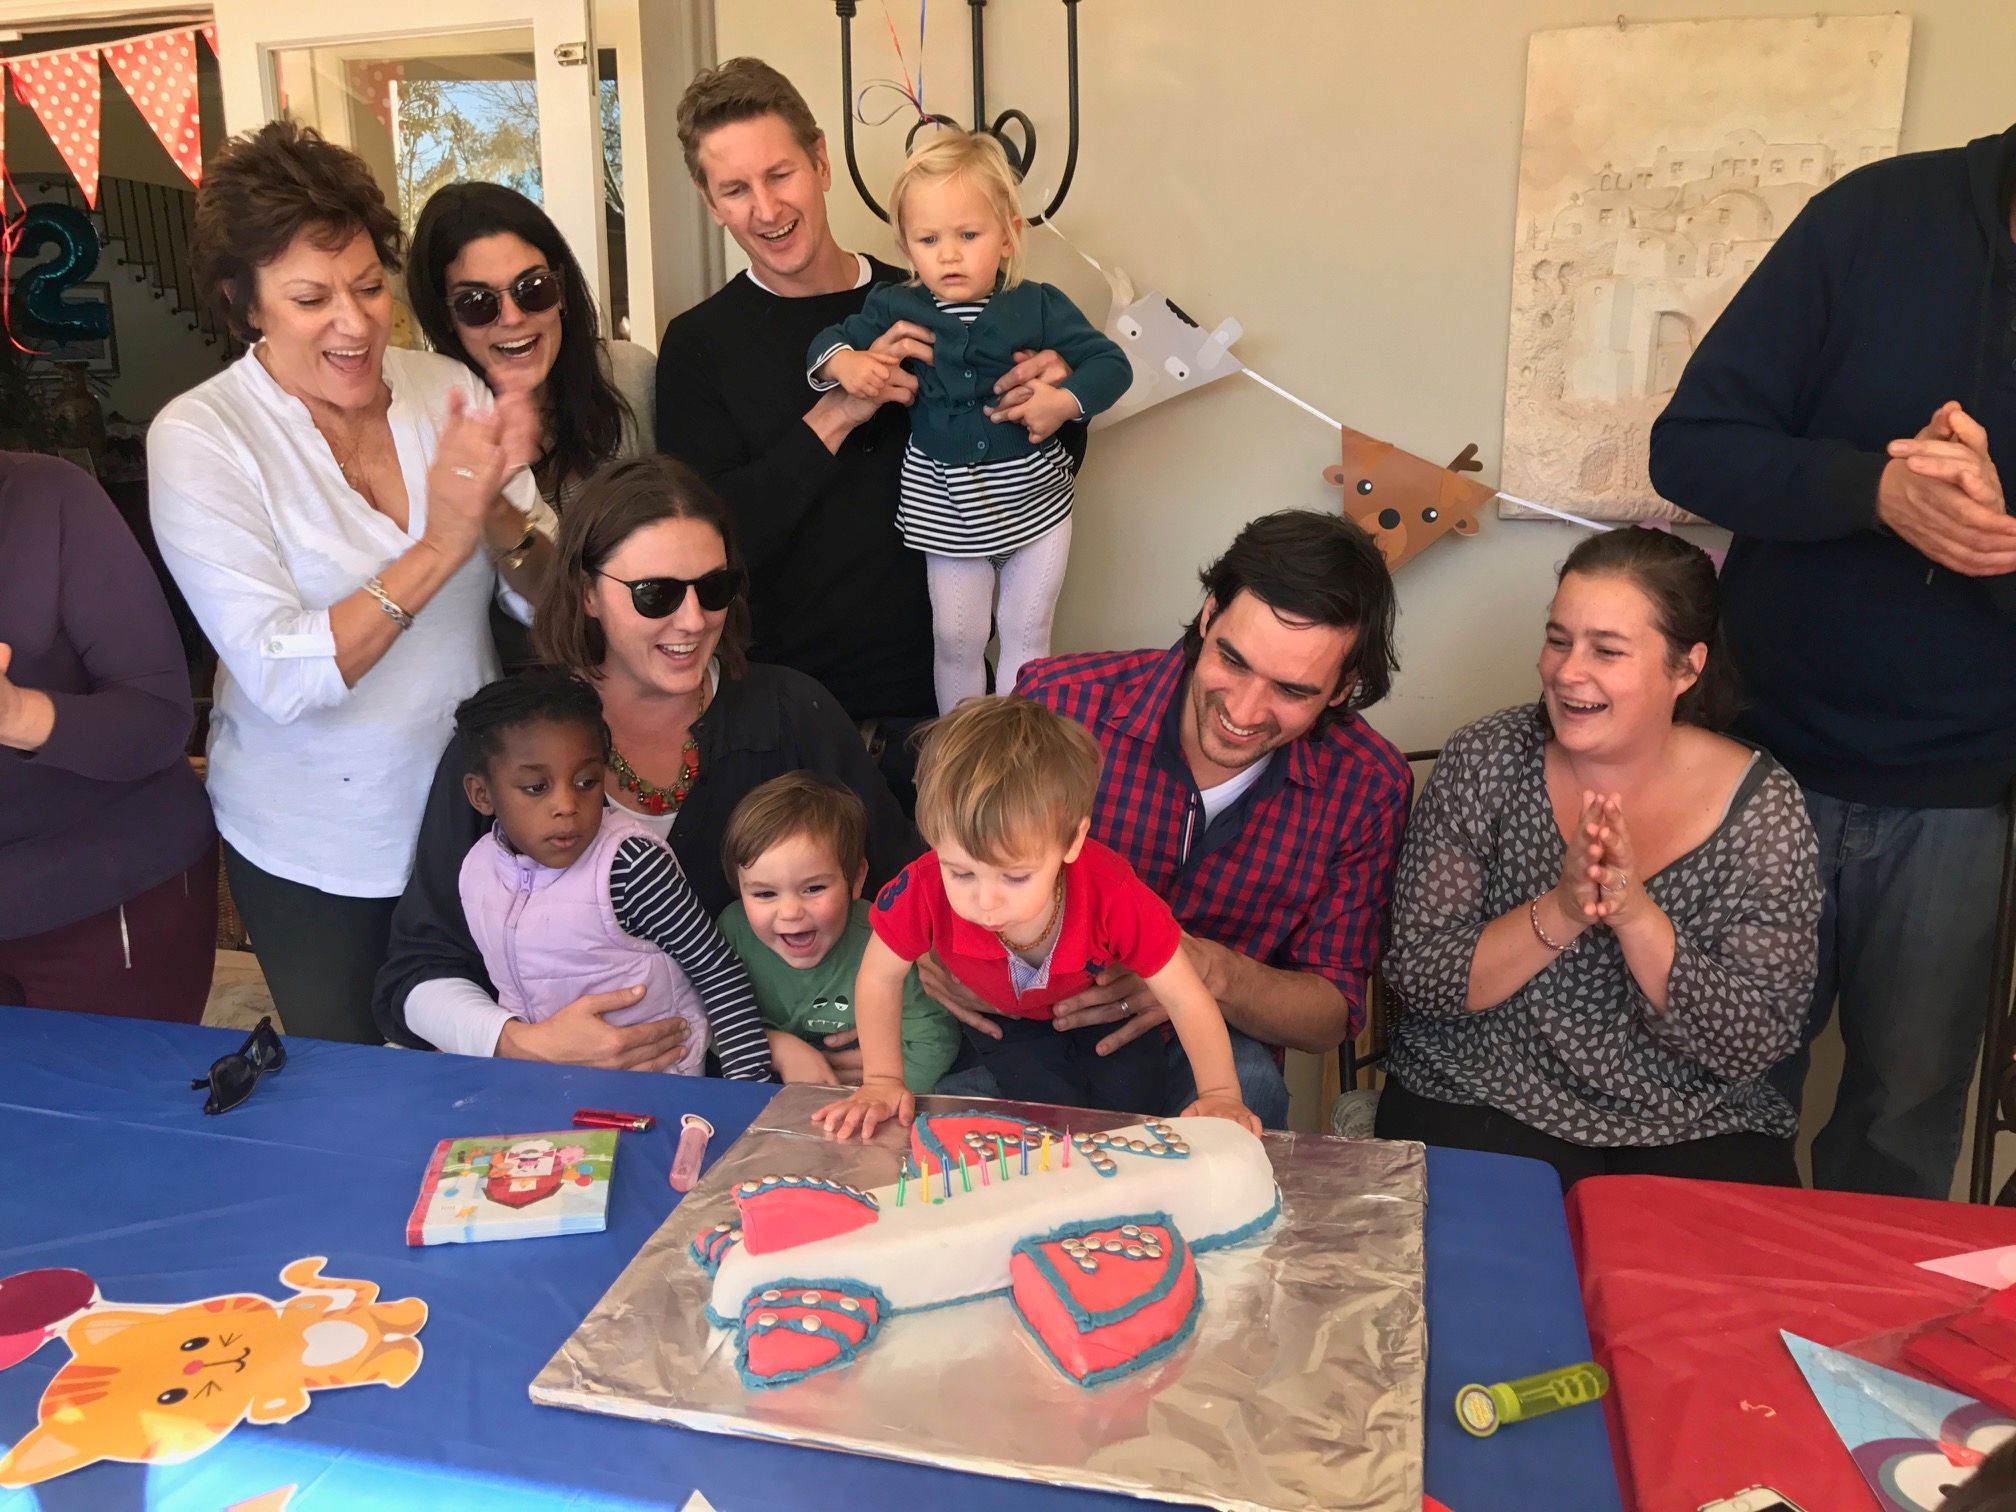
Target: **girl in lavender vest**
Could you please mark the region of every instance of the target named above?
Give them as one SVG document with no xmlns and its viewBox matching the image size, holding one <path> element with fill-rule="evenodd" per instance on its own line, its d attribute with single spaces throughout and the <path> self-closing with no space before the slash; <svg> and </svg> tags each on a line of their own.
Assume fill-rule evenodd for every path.
<svg viewBox="0 0 2016 1512">
<path fill-rule="evenodd" d="M 489 684 L 456 708 L 456 728 L 471 758 L 464 786 L 471 805 L 496 822 L 468 853 L 459 872 L 463 910 L 503 1009 L 527 1022 L 539 1022 L 584 995 L 631 991 L 634 999 L 607 1016 L 617 1026 L 675 1017 L 687 1021 L 686 1053 L 670 1071 L 699 1075 L 710 1038 L 725 1075 L 740 1079 L 766 1079 L 770 1068 L 753 990 L 739 961 L 695 897 L 669 847 L 634 819 L 604 804 L 604 768 L 610 738 L 595 691 L 569 673 L 539 670 Z"/>
</svg>

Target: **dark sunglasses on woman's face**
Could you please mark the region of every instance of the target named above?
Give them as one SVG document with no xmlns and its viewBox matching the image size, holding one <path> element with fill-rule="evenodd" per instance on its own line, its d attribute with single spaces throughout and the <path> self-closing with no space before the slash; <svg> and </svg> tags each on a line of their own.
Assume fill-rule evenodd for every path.
<svg viewBox="0 0 2016 1512">
<path fill-rule="evenodd" d="M 191 1080 L 191 1090 L 208 1087 L 209 1094 L 203 1107 L 205 1114 L 219 1114 L 236 1106 L 249 1096 L 262 1074 L 280 1070 L 286 1062 L 286 1052 L 269 1016 L 261 1019 L 240 1050 L 218 1058 L 211 1066 L 206 1076 Z"/>
<path fill-rule="evenodd" d="M 723 566 L 693 580 L 667 576 L 625 580 L 596 568 L 597 574 L 629 588 L 634 610 L 643 618 L 655 620 L 668 617 L 679 609 L 689 588 L 693 590 L 702 609 L 709 612 L 718 612 L 727 608 L 742 591 L 745 582 L 739 569 Z"/>
<path fill-rule="evenodd" d="M 550 270 L 539 269 L 523 273 L 504 290 L 483 286 L 464 286 L 451 293 L 448 302 L 451 313 L 459 324 L 472 328 L 486 327 L 498 320 L 502 312 L 502 296 L 507 292 L 520 311 L 528 315 L 539 314 L 552 309 L 560 302 L 563 290 L 560 275 Z"/>
</svg>

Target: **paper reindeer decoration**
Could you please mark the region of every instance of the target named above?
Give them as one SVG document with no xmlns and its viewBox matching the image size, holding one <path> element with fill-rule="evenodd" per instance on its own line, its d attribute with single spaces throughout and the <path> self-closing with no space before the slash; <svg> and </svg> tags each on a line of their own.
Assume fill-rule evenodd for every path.
<svg viewBox="0 0 2016 1512">
<path fill-rule="evenodd" d="M 1243 365 L 1229 350 L 1244 332 L 1238 320 L 1228 317 L 1208 332 L 1161 293 L 1153 291 L 1136 298 L 1128 274 L 1117 268 L 1106 275 L 1113 299 L 1104 332 L 1126 352 L 1133 369 L 1134 380 L 1118 402 L 1093 420 L 1092 429 L 1114 424 L 1162 401 L 1242 371 Z"/>
<path fill-rule="evenodd" d="M 1497 491 L 1459 476 L 1462 471 L 1481 471 L 1474 442 L 1445 468 L 1346 426 L 1341 428 L 1342 464 L 1324 469 L 1324 481 L 1343 489 L 1342 512 L 1371 535 L 1392 571 L 1448 532 L 1472 537 L 1478 533 L 1478 513 Z"/>
</svg>

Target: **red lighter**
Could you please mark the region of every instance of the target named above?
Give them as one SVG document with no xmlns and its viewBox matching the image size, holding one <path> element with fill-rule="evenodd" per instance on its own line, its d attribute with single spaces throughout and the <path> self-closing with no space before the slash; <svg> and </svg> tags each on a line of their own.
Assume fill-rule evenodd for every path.
<svg viewBox="0 0 2016 1512">
<path fill-rule="evenodd" d="M 609 1128 L 637 1132 L 649 1131 L 655 1124 L 655 1116 L 651 1115 L 603 1109 L 584 1108 L 575 1111 L 572 1117 L 573 1126 L 579 1128 Z"/>
</svg>

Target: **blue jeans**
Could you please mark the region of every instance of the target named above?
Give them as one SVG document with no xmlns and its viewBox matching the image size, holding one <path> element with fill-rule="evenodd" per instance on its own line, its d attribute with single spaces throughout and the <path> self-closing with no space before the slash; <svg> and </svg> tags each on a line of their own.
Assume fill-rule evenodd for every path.
<svg viewBox="0 0 2016 1512">
<path fill-rule="evenodd" d="M 1270 1047 L 1228 1026 L 1235 1069 L 1243 1101 L 1268 1129 L 1286 1129 L 1290 1096 L 1281 1070 Z M 985 1067 L 969 1064 L 969 1055 L 963 1051 L 956 1067 L 937 1082 L 934 1095 L 994 1098 L 1002 1095 L 992 1075 Z M 1177 1116 L 1195 1097 L 1195 1080 L 1180 1042 L 1171 1036 L 1168 1041 L 1170 1103 L 1161 1110 L 1164 1116 Z"/>
<path fill-rule="evenodd" d="M 1804 796 L 1817 836 L 1824 898 L 1817 978 L 1805 1036 L 1806 1047 L 1823 1029 L 1838 997 L 1845 1056 L 1834 1112 L 1812 1147 L 1815 1187 L 1944 1199 L 1950 1192 L 1971 1079 L 1989 1017 L 1996 899 L 2009 820 L 2006 808 L 1924 809 L 1854 804 L 1806 790 Z M 1770 1074 L 1772 1083 L 1798 1108 L 1811 1055 L 1804 1047 Z"/>
</svg>

